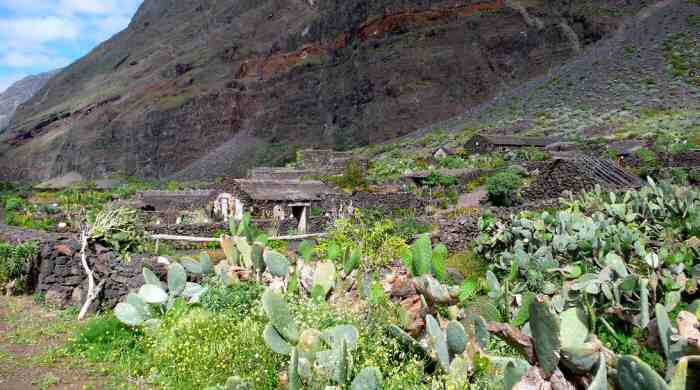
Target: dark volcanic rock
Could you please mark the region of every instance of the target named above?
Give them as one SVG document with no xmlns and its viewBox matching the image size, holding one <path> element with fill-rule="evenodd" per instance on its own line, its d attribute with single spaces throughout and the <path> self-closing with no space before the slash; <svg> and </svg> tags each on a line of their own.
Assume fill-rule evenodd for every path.
<svg viewBox="0 0 700 390">
<path fill-rule="evenodd" d="M 455 116 L 471 106 L 488 101 L 503 87 L 516 85 L 543 74 L 575 55 L 583 44 L 598 40 L 620 22 L 615 16 L 568 15 L 570 4 L 550 1 L 526 10 L 512 7 L 505 0 L 330 0 L 318 1 L 282 0 L 195 2 L 180 0 L 146 0 L 128 27 L 52 78 L 37 97 L 20 106 L 0 145 L 0 178 L 43 179 L 76 170 L 90 179 L 118 172 L 145 177 L 201 178 L 243 174 L 250 166 L 281 162 L 293 155 L 295 146 L 322 146 L 342 148 L 379 142 Z"/>
<path fill-rule="evenodd" d="M 28 100 L 45 85 L 48 80 L 59 71 L 53 71 L 51 72 L 29 76 L 13 84 L 4 92 L 0 95 L 0 134 L 7 127 L 18 106 Z"/>
</svg>

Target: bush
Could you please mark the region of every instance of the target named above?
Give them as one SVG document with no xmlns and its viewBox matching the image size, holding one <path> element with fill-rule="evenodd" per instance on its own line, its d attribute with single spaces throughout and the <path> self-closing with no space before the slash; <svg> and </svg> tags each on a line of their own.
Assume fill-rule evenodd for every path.
<svg viewBox="0 0 700 390">
<path fill-rule="evenodd" d="M 110 206 L 92 216 L 90 221 L 93 226 L 93 234 L 91 238 L 99 241 L 108 247 L 113 249 L 118 252 L 126 259 L 130 259 L 130 253 L 143 252 L 146 248 L 146 242 L 145 231 L 141 221 L 135 210 L 123 207 L 112 207 Z"/>
<path fill-rule="evenodd" d="M 661 166 L 656 153 L 648 149 L 639 149 L 636 154 L 640 161 L 640 176 L 644 177 L 651 176 L 656 176 Z"/>
<path fill-rule="evenodd" d="M 340 176 L 331 176 L 327 177 L 323 180 L 347 190 L 367 189 L 368 183 L 365 172 L 357 161 L 351 160 L 347 165 L 344 174 Z"/>
<path fill-rule="evenodd" d="M 148 365 L 159 385 L 164 388 L 179 389 L 198 389 L 222 383 L 230 376 L 239 376 L 250 381 L 255 389 L 275 389 L 278 384 L 278 373 L 286 364 L 286 357 L 275 353 L 267 347 L 263 339 L 264 324 L 249 317 L 239 321 L 233 319 L 227 314 L 210 313 L 201 309 L 193 309 L 185 312 L 177 311 L 169 312 L 164 323 L 157 332 L 147 337 Z"/>
<path fill-rule="evenodd" d="M 499 206 L 511 206 L 515 201 L 516 192 L 523 184 L 523 179 L 517 174 L 509 170 L 505 170 L 491 177 L 487 181 L 487 188 L 489 199 L 490 201 Z"/>
<path fill-rule="evenodd" d="M 0 243 L 0 288 L 12 280 L 16 280 L 16 284 L 15 289 L 22 292 L 26 292 L 27 287 L 27 277 L 29 270 L 30 262 L 39 254 L 38 246 L 34 243 L 25 243 L 17 245 L 13 245 L 4 243 Z"/>
<path fill-rule="evenodd" d="M 227 287 L 220 281 L 219 277 L 213 281 L 205 285 L 210 289 L 202 298 L 201 303 L 203 307 L 213 312 L 226 312 L 237 318 L 244 318 L 248 316 L 253 308 L 257 305 L 261 296 L 264 291 L 264 287 L 256 282 L 252 281 L 235 283 Z"/>
</svg>

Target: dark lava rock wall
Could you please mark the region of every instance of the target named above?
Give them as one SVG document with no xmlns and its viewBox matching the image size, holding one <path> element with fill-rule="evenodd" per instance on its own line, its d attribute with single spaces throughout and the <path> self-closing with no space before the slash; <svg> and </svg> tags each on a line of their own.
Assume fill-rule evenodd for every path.
<svg viewBox="0 0 700 390">
<path fill-rule="evenodd" d="M 208 1 L 146 0 L 128 28 L 58 74 L 32 99 L 20 107 L 0 142 L 0 177 L 29 180 L 45 179 L 75 170 L 90 178 L 118 173 L 155 178 L 212 178 L 231 175 L 243 176 L 249 167 L 283 162 L 293 156 L 296 147 L 318 146 L 344 148 L 379 142 L 449 118 L 492 98 L 498 91 L 545 73 L 549 69 L 570 59 L 590 34 L 589 28 L 573 28 L 571 17 L 562 16 L 569 4 L 548 1 L 526 10 L 510 6 L 505 0 L 449 1 L 407 0 L 244 0 Z M 606 26 L 615 26 L 617 19 L 606 16 Z"/>
</svg>

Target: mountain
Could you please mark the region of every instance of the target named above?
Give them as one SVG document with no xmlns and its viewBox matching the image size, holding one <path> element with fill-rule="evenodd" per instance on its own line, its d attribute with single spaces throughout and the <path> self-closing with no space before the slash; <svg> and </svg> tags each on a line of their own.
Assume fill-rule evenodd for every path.
<svg viewBox="0 0 700 390">
<path fill-rule="evenodd" d="M 5 129 L 18 106 L 31 98 L 35 93 L 41 89 L 50 78 L 58 72 L 57 70 L 36 75 L 32 75 L 22 79 L 14 83 L 4 92 L 0 94 L 0 133 Z"/>
<path fill-rule="evenodd" d="M 0 177 L 38 181 L 76 170 L 86 177 L 101 177 L 118 173 L 144 177 L 198 179 L 241 174 L 252 165 L 281 163 L 293 156 L 296 148 L 310 146 L 345 149 L 382 142 L 449 119 L 490 102 L 495 97 L 540 78 L 605 41 L 628 20 L 656 2 L 636 0 L 535 0 L 529 1 L 481 0 L 145 0 L 128 27 L 52 78 L 36 96 L 19 107 L 0 143 Z"/>
</svg>

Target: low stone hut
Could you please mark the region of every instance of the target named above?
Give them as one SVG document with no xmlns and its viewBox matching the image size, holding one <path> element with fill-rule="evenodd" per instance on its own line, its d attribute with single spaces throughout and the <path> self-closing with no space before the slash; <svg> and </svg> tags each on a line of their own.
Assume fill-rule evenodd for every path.
<svg viewBox="0 0 700 390">
<path fill-rule="evenodd" d="M 502 136 L 479 134 L 471 138 L 464 146 L 465 150 L 475 153 L 485 153 L 497 151 L 503 151 L 503 152 L 515 149 L 531 147 L 544 148 L 551 144 L 560 141 L 556 139 L 524 137 Z"/>
<path fill-rule="evenodd" d="M 627 172 L 614 162 L 609 160 L 586 157 L 567 159 L 563 158 L 551 160 L 546 166 L 542 168 L 540 174 L 530 186 L 523 191 L 523 195 L 526 200 L 551 199 L 560 197 L 566 190 L 574 193 L 578 193 L 593 190 L 597 184 L 608 190 L 622 190 L 641 187 L 645 184 L 640 178 Z"/>
<path fill-rule="evenodd" d="M 447 157 L 456 155 L 456 152 L 452 149 L 445 146 L 441 146 L 439 147 L 433 151 L 432 156 L 434 159 L 438 159 L 445 158 Z"/>
<path fill-rule="evenodd" d="M 234 179 L 227 190 L 236 200 L 240 201 L 243 212 L 250 212 L 253 217 L 260 218 L 286 219 L 293 218 L 298 221 L 298 231 L 302 234 L 306 232 L 309 225 L 309 218 L 311 214 L 311 208 L 320 206 L 324 198 L 338 193 L 336 190 L 319 181 L 285 180 L 266 180 Z"/>
</svg>

